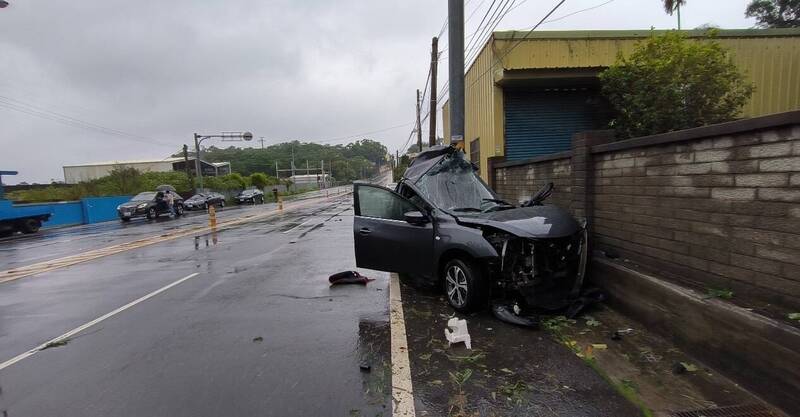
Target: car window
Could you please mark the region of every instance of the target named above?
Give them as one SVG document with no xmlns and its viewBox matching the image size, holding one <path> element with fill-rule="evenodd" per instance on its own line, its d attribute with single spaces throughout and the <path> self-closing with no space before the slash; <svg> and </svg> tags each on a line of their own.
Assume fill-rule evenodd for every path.
<svg viewBox="0 0 800 417">
<path fill-rule="evenodd" d="M 143 192 L 138 194 L 131 199 L 133 201 L 149 201 L 153 199 L 157 193 L 153 192 Z"/>
<path fill-rule="evenodd" d="M 396 220 L 404 220 L 404 213 L 411 211 L 418 211 L 418 208 L 407 200 L 393 193 L 387 189 L 370 186 L 360 186 L 358 189 L 358 195 L 359 215 L 366 217 L 371 217 Z"/>
</svg>

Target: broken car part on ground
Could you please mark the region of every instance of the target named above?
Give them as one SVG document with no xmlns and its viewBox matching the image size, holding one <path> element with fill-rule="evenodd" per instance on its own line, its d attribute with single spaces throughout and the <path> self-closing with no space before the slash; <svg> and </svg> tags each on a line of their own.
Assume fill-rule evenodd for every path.
<svg viewBox="0 0 800 417">
<path fill-rule="evenodd" d="M 356 261 L 359 267 L 416 275 L 443 287 L 450 305 L 458 311 L 465 312 L 485 307 L 490 299 L 502 299 L 506 304 L 519 306 L 515 315 L 526 315 L 541 310 L 566 310 L 571 315 L 577 314 L 582 307 L 601 298 L 597 296 L 584 297 L 582 292 L 587 258 L 587 239 L 586 222 L 579 222 L 563 209 L 542 203 L 554 191 L 551 183 L 519 206 L 502 200 L 480 179 L 473 164 L 466 160 L 462 151 L 454 147 L 435 146 L 419 154 L 409 166 L 395 190 L 368 183 L 356 183 L 354 193 L 355 214 L 354 233 Z"/>
</svg>

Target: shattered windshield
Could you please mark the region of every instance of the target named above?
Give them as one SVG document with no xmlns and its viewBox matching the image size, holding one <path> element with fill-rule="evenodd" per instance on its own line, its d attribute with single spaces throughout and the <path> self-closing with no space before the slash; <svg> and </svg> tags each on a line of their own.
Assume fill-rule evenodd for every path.
<svg viewBox="0 0 800 417">
<path fill-rule="evenodd" d="M 498 199 L 476 174 L 471 163 L 465 159 L 463 153 L 456 152 L 444 158 L 421 177 L 417 181 L 415 185 L 428 199 L 431 203 L 444 210 L 460 212 L 481 212 L 485 210 L 487 202 L 491 202 Z"/>
</svg>

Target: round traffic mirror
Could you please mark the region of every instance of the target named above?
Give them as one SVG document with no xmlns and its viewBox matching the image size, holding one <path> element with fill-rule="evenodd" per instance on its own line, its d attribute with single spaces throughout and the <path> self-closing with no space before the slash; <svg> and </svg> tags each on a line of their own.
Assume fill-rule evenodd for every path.
<svg viewBox="0 0 800 417">
<path fill-rule="evenodd" d="M 253 134 L 250 132 L 244 132 L 242 135 L 243 140 L 247 141 L 251 141 L 253 138 Z"/>
</svg>

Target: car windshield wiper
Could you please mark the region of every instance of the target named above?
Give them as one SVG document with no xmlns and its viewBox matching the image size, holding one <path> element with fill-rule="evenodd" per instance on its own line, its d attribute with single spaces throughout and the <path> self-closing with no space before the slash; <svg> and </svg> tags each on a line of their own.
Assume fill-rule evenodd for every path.
<svg viewBox="0 0 800 417">
<path fill-rule="evenodd" d="M 470 207 L 463 207 L 461 208 L 454 208 L 450 209 L 453 211 L 470 212 L 482 212 L 482 210 L 478 208 Z"/>
<path fill-rule="evenodd" d="M 500 199 L 488 198 L 482 198 L 482 201 L 487 201 L 496 203 L 509 206 L 513 206 L 513 205 L 505 201 Z"/>
</svg>

